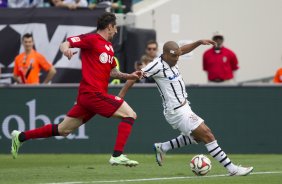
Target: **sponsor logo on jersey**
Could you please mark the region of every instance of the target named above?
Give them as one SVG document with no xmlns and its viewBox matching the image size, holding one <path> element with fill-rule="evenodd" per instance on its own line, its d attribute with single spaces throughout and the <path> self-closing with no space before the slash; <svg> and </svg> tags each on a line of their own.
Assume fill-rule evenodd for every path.
<svg viewBox="0 0 282 184">
<path fill-rule="evenodd" d="M 114 58 L 115 57 L 108 54 L 106 52 L 102 52 L 104 53 L 100 54 L 99 59 L 101 63 L 106 64 L 107 62 L 111 64 L 113 63 Z"/>
<path fill-rule="evenodd" d="M 72 37 L 71 40 L 73 43 L 78 42 L 80 42 L 81 41 L 79 37 Z"/>
<path fill-rule="evenodd" d="M 104 52 L 100 54 L 99 58 L 100 62 L 104 64 L 107 63 L 108 59 L 108 54 L 105 52 Z"/>
<path fill-rule="evenodd" d="M 172 80 L 178 77 L 179 75 L 179 73 L 175 74 L 173 76 L 169 76 L 168 79 L 171 80 Z"/>
</svg>

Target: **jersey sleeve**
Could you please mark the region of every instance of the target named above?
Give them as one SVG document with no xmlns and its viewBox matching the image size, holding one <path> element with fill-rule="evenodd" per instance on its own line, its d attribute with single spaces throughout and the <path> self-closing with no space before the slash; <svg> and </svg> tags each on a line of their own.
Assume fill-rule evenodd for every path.
<svg viewBox="0 0 282 184">
<path fill-rule="evenodd" d="M 75 48 L 90 48 L 91 46 L 90 42 L 91 38 L 87 35 L 85 34 L 81 34 L 83 35 L 75 36 L 67 38 L 67 40 L 70 44 L 70 47 Z"/>
<path fill-rule="evenodd" d="M 40 67 L 44 69 L 42 70 L 49 71 L 52 66 L 45 58 L 45 57 L 40 54 L 38 54 L 37 57 Z"/>
<path fill-rule="evenodd" d="M 155 76 L 159 73 L 160 73 L 159 64 L 158 62 L 150 62 L 148 65 L 141 69 L 144 73 L 144 77 L 147 78 Z"/>
</svg>

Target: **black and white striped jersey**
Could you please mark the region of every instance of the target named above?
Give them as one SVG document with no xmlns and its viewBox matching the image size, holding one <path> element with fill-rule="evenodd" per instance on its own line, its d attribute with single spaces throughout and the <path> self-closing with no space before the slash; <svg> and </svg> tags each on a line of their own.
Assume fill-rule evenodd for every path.
<svg viewBox="0 0 282 184">
<path fill-rule="evenodd" d="M 144 76 L 147 77 L 153 77 L 156 83 L 161 96 L 163 101 L 163 106 L 165 110 L 171 110 L 175 109 L 180 106 L 185 102 L 188 95 L 187 95 L 184 82 L 177 65 L 172 67 L 171 67 L 160 57 L 159 57 L 155 59 L 145 67 L 141 70 L 144 72 Z"/>
</svg>

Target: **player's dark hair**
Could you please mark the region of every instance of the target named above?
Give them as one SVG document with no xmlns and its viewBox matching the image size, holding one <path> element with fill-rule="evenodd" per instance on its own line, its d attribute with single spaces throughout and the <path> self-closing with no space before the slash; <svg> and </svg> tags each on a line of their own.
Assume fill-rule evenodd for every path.
<svg viewBox="0 0 282 184">
<path fill-rule="evenodd" d="M 26 38 L 32 38 L 33 40 L 33 35 L 29 33 L 27 33 L 22 36 L 22 40 L 24 40 Z"/>
<path fill-rule="evenodd" d="M 157 41 L 153 40 L 149 40 L 146 45 L 147 48 L 149 46 L 147 45 L 156 44 L 156 45 L 158 49 L 158 45 Z"/>
<path fill-rule="evenodd" d="M 106 12 L 108 13 L 105 13 L 98 18 L 97 25 L 97 30 L 102 30 L 106 28 L 107 26 L 111 24 L 112 25 L 116 25 L 116 16 L 112 13 Z"/>
</svg>

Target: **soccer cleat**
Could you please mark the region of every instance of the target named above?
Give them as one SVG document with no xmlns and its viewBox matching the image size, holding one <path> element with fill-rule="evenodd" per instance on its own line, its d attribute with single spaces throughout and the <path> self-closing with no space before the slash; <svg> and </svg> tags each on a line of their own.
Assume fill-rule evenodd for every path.
<svg viewBox="0 0 282 184">
<path fill-rule="evenodd" d="M 19 140 L 19 134 L 22 132 L 15 130 L 13 130 L 11 134 L 12 138 L 12 140 L 11 153 L 14 159 L 16 159 L 18 155 L 18 151 L 20 147 L 23 143 L 22 144 Z"/>
<path fill-rule="evenodd" d="M 233 172 L 234 173 L 229 173 L 229 176 L 245 176 L 249 174 L 253 171 L 253 167 L 243 167 L 239 165 L 238 167 L 237 165 L 237 171 Z"/>
<path fill-rule="evenodd" d="M 109 161 L 110 164 L 113 165 L 122 165 L 131 167 L 133 166 L 137 166 L 139 163 L 137 161 L 128 159 L 126 155 L 121 154 L 119 157 L 113 157 L 112 155 Z"/>
<path fill-rule="evenodd" d="M 162 164 L 164 157 L 165 153 L 166 152 L 162 151 L 161 147 L 161 143 L 154 143 L 154 146 L 153 146 L 155 153 L 156 158 L 156 162 L 157 162 L 159 166 L 162 166 Z"/>
</svg>

